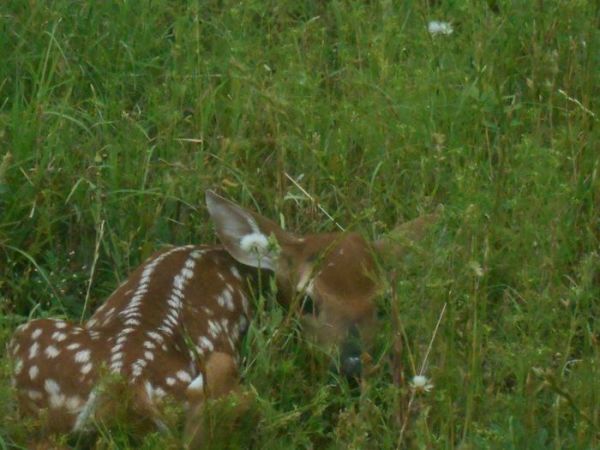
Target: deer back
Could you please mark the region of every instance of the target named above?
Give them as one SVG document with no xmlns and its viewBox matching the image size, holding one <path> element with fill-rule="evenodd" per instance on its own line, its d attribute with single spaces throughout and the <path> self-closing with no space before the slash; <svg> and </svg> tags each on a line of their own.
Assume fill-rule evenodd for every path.
<svg viewBox="0 0 600 450">
<path fill-rule="evenodd" d="M 115 291 L 84 325 L 63 320 L 37 319 L 20 326 L 12 338 L 9 349 L 15 362 L 14 383 L 22 412 L 46 416 L 48 431 L 84 430 L 98 410 L 106 410 L 97 388 L 101 376 L 110 376 L 120 379 L 131 388 L 138 413 L 153 416 L 157 406 L 166 395 L 184 401 L 205 396 L 207 386 L 221 393 L 235 388 L 234 384 L 240 337 L 247 327 L 249 311 L 247 284 L 248 270 L 233 259 L 220 247 L 200 247 L 186 246 L 162 250 L 148 259 Z M 206 370 L 207 366 L 213 371 L 213 380 Z M 221 387 L 218 378 L 228 385 Z"/>
</svg>

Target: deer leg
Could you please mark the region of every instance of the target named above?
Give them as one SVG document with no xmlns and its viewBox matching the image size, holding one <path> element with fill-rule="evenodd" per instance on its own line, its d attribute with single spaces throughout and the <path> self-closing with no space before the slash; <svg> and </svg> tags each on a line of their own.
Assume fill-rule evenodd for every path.
<svg viewBox="0 0 600 450">
<path fill-rule="evenodd" d="M 204 374 L 200 374 L 196 379 L 191 382 L 187 389 L 187 398 L 190 406 L 185 428 L 188 448 L 202 448 L 210 441 L 211 429 L 205 409 L 207 400 L 223 398 L 231 394 L 235 395 L 234 401 L 238 404 L 233 408 L 232 417 L 227 417 L 227 423 L 232 424 L 245 413 L 249 406 L 249 398 L 241 393 L 237 365 L 233 356 L 222 352 L 214 352 L 206 359 Z"/>
</svg>

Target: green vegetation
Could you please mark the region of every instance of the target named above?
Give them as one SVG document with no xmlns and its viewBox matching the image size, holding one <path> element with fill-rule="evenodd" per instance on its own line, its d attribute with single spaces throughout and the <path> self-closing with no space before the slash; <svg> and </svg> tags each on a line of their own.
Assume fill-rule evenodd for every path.
<svg viewBox="0 0 600 450">
<path fill-rule="evenodd" d="M 88 315 L 149 254 L 165 244 L 216 242 L 202 199 L 208 187 L 285 224 L 287 228 L 306 232 L 336 229 L 334 224 L 288 179 L 292 176 L 337 222 L 374 238 L 398 223 L 445 205 L 442 221 L 395 268 L 388 295 L 379 302 L 383 319 L 376 371 L 356 390 L 327 371 L 327 357 L 314 350 L 269 294 L 256 300 L 257 315 L 244 345 L 244 386 L 253 393 L 256 419 L 226 432 L 232 444 L 260 448 L 395 448 L 399 441 L 408 448 L 592 448 L 600 446 L 600 179 L 599 125 L 600 115 L 600 8 L 596 1 L 467 1 L 430 2 L 278 0 L 177 2 L 143 1 L 86 2 L 5 0 L 0 8 L 0 344 L 3 349 L 15 327 L 29 318 L 58 315 L 75 320 Z M 4 351 L 0 395 L 0 448 L 23 445 L 28 428 L 16 418 Z M 101 430 L 98 448 L 158 448 L 176 445 L 177 437 L 158 433 L 136 440 L 120 430 Z M 411 397 L 410 379 L 419 372 L 444 304 L 446 308 L 423 371 L 435 387 Z M 429 35 L 429 20 L 451 21 L 453 34 Z"/>
</svg>

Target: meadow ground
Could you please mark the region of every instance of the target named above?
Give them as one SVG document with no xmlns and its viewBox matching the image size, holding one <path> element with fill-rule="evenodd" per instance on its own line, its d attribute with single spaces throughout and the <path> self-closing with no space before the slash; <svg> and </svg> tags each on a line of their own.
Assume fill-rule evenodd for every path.
<svg viewBox="0 0 600 450">
<path fill-rule="evenodd" d="M 214 447 L 294 448 L 592 448 L 600 446 L 600 231 L 600 148 L 600 8 L 595 1 L 291 1 L 140 1 L 90 2 L 5 0 L 0 7 L 0 342 L 3 349 L 14 327 L 32 317 L 59 316 L 77 320 L 86 316 L 148 255 L 165 244 L 211 243 L 216 241 L 202 198 L 208 187 L 300 231 L 334 230 L 334 224 L 289 179 L 294 178 L 339 223 L 371 238 L 443 203 L 443 218 L 425 239 L 393 267 L 395 274 L 378 305 L 383 319 L 376 362 L 382 366 L 357 390 L 311 363 L 320 358 L 269 293 L 255 300 L 256 316 L 244 344 L 244 385 L 255 393 L 256 422 L 233 430 Z M 0 387 L 0 449 L 22 445 L 30 429 L 17 418 L 8 378 L 9 362 L 2 351 Z M 136 441 L 124 430 L 101 430 L 97 448 L 164 448 L 177 442 L 177 436 L 154 433 Z M 413 394 L 409 381 L 422 370 L 434 385 L 432 391 Z M 449 21 L 452 34 L 429 34 L 429 20 Z M 391 371 L 393 359 L 402 363 L 402 372 Z"/>
</svg>

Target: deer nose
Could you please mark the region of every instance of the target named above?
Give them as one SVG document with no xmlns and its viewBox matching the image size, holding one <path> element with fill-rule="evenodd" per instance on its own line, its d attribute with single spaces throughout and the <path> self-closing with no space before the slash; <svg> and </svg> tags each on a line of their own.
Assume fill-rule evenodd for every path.
<svg viewBox="0 0 600 450">
<path fill-rule="evenodd" d="M 351 380 L 358 380 L 361 376 L 362 372 L 361 347 L 361 343 L 359 333 L 357 327 L 353 325 L 350 329 L 346 338 L 342 345 L 340 356 L 340 374 Z"/>
<path fill-rule="evenodd" d="M 351 355 L 342 359 L 341 364 L 341 374 L 348 379 L 357 380 L 361 377 L 362 371 L 362 363 L 361 359 L 359 355 Z"/>
</svg>

